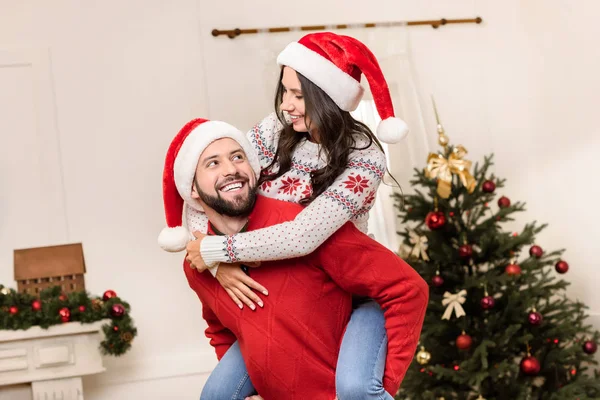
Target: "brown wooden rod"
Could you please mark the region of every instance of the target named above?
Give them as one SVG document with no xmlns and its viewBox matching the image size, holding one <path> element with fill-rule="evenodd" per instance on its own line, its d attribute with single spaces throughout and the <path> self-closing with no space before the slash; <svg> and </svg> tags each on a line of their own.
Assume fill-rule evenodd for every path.
<svg viewBox="0 0 600 400">
<path fill-rule="evenodd" d="M 295 27 L 278 27 L 259 29 L 239 29 L 225 30 L 213 29 L 211 34 L 215 37 L 225 35 L 232 39 L 243 34 L 276 33 L 298 31 L 322 31 L 332 29 L 369 28 L 379 27 L 402 26 L 414 26 L 429 25 L 436 29 L 443 25 L 452 24 L 463 24 L 472 23 L 479 24 L 484 20 L 480 17 L 469 19 L 446 19 L 444 18 L 437 20 L 406 21 L 396 22 L 372 23 L 352 24 L 341 24 L 328 26 L 324 25 L 305 26 Z"/>
</svg>

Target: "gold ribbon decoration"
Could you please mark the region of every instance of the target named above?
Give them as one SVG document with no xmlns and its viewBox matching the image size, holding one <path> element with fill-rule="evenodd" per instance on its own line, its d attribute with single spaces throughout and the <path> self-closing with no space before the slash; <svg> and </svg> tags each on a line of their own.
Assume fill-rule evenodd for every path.
<svg viewBox="0 0 600 400">
<path fill-rule="evenodd" d="M 447 160 L 442 154 L 436 153 L 430 153 L 428 157 L 427 165 L 425 170 L 425 174 L 428 178 L 433 179 L 437 178 L 438 182 L 437 192 L 440 197 L 444 198 L 448 198 L 451 192 L 452 174 L 457 174 L 464 185 L 471 194 L 475 188 L 476 182 L 470 171 L 471 165 L 471 161 L 463 159 L 468 151 L 461 145 L 453 148 L 452 152 Z"/>
<path fill-rule="evenodd" d="M 417 258 L 421 257 L 424 261 L 430 260 L 426 252 L 428 248 L 428 240 L 426 236 L 420 236 L 414 231 L 409 231 L 409 240 L 413 247 L 410 253 L 410 256 Z"/>
<path fill-rule="evenodd" d="M 467 291 L 463 289 L 459 292 L 455 294 L 452 294 L 446 291 L 443 296 L 442 305 L 447 306 L 447 307 L 441 319 L 451 320 L 450 319 L 454 310 L 456 317 L 459 318 L 466 315 L 462 305 L 466 301 L 466 297 Z"/>
</svg>

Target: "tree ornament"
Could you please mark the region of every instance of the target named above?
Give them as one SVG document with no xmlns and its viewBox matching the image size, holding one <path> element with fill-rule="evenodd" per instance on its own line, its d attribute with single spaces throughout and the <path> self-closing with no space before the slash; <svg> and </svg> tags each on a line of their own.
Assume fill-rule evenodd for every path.
<svg viewBox="0 0 600 400">
<path fill-rule="evenodd" d="M 433 286 L 435 287 L 439 287 L 443 286 L 444 282 L 444 281 L 443 277 L 440 276 L 439 271 L 436 271 L 436 275 L 433 276 L 431 281 Z"/>
<path fill-rule="evenodd" d="M 118 326 L 114 326 L 113 329 L 113 331 L 118 332 L 119 331 L 119 327 Z"/>
<path fill-rule="evenodd" d="M 486 180 L 482 185 L 482 190 L 487 193 L 492 193 L 494 192 L 496 188 L 496 184 L 491 180 Z"/>
<path fill-rule="evenodd" d="M 79 307 L 79 311 L 82 313 L 86 311 L 86 307 L 84 305 L 80 305 Z"/>
<path fill-rule="evenodd" d="M 537 245 L 533 245 L 529 250 L 530 257 L 531 256 L 537 258 L 538 258 L 542 257 L 543 253 L 543 249 L 541 247 Z"/>
<path fill-rule="evenodd" d="M 117 297 L 116 292 L 112 290 L 108 290 L 104 292 L 103 296 L 103 300 L 106 301 L 107 301 L 112 298 Z"/>
<path fill-rule="evenodd" d="M 595 341 L 589 340 L 587 341 L 585 341 L 582 347 L 584 352 L 587 354 L 595 354 L 597 350 L 597 345 Z"/>
<path fill-rule="evenodd" d="M 414 231 L 409 231 L 409 241 L 413 246 L 411 251 L 410 256 L 416 258 L 420 258 L 426 261 L 430 260 L 426 252 L 428 247 L 428 238 L 424 235 L 420 236 Z"/>
<path fill-rule="evenodd" d="M 543 316 L 538 312 L 534 309 L 528 314 L 528 321 L 531 326 L 538 326 L 541 324 L 543 320 Z"/>
<path fill-rule="evenodd" d="M 425 350 L 425 349 L 422 345 L 419 351 L 416 356 L 416 360 L 420 365 L 424 365 L 428 364 L 431 359 L 431 354 Z"/>
<path fill-rule="evenodd" d="M 124 315 L 125 311 L 125 309 L 123 305 L 119 304 L 115 304 L 111 306 L 110 314 L 115 318 L 120 318 Z"/>
<path fill-rule="evenodd" d="M 502 196 L 498 201 L 498 206 L 501 208 L 505 208 L 510 207 L 511 203 L 510 199 L 508 197 L 504 196 Z"/>
<path fill-rule="evenodd" d="M 456 317 L 459 318 L 466 315 L 466 314 L 462 306 L 465 303 L 467 291 L 464 289 L 455 294 L 452 294 L 446 291 L 443 296 L 442 305 L 447 306 L 447 307 L 441 319 L 445 319 L 449 320 L 454 312 L 456 313 Z"/>
<path fill-rule="evenodd" d="M 18 307 L 14 306 L 10 306 L 9 308 L 9 312 L 11 315 L 15 315 L 19 313 Z"/>
<path fill-rule="evenodd" d="M 480 302 L 481 309 L 488 310 L 494 307 L 495 305 L 495 299 L 491 296 L 487 295 L 487 292 L 485 296 L 485 297 L 482 298 Z"/>
<path fill-rule="evenodd" d="M 67 296 L 65 294 L 61 294 L 60 296 L 59 294 L 59 300 L 64 302 L 65 301 L 67 300 Z"/>
<path fill-rule="evenodd" d="M 569 268 L 569 264 L 566 262 L 562 260 L 561 260 L 557 262 L 555 266 L 555 270 L 559 273 L 563 274 L 567 272 Z"/>
<path fill-rule="evenodd" d="M 424 172 L 426 177 L 430 179 L 437 179 L 437 194 L 442 198 L 447 199 L 451 193 L 453 173 L 457 175 L 462 183 L 469 193 L 473 192 L 476 185 L 476 181 L 469 171 L 471 167 L 471 161 L 463 159 L 467 152 L 466 148 L 460 145 L 453 148 L 451 153 L 446 160 L 443 154 L 435 153 L 430 153 L 428 157 L 427 165 Z"/>
<path fill-rule="evenodd" d="M 539 361 L 534 357 L 530 355 L 529 355 L 523 359 L 520 364 L 520 368 L 521 372 L 525 374 L 525 375 L 534 376 L 538 374 L 540 372 L 541 368 Z"/>
<path fill-rule="evenodd" d="M 92 302 L 92 308 L 96 311 L 100 311 L 104 305 L 103 301 L 99 299 L 93 299 Z"/>
<path fill-rule="evenodd" d="M 129 332 L 122 332 L 120 336 L 121 340 L 122 340 L 127 343 L 131 342 L 133 339 L 133 335 Z"/>
<path fill-rule="evenodd" d="M 505 273 L 510 276 L 519 276 L 522 272 L 521 268 L 518 264 L 514 264 L 512 261 L 505 269 Z"/>
<path fill-rule="evenodd" d="M 69 308 L 65 307 L 64 307 L 59 310 L 59 314 L 63 323 L 69 322 L 70 320 L 71 314 Z"/>
<path fill-rule="evenodd" d="M 10 294 L 11 292 L 9 288 L 5 287 L 4 286 L 1 290 L 0 288 L 0 294 L 5 295 L 5 296 Z"/>
<path fill-rule="evenodd" d="M 467 334 L 463 331 L 462 334 L 457 337 L 456 342 L 456 347 L 461 350 L 469 350 L 472 345 L 473 340 L 472 340 L 471 336 Z"/>
<path fill-rule="evenodd" d="M 426 225 L 432 230 L 436 230 L 442 228 L 446 223 L 446 218 L 443 212 L 439 211 L 432 211 L 427 214 L 425 221 Z"/>
<path fill-rule="evenodd" d="M 33 300 L 31 306 L 33 311 L 40 311 L 42 308 L 42 302 L 39 300 Z"/>
<path fill-rule="evenodd" d="M 459 256 L 462 258 L 469 258 L 471 257 L 473 253 L 473 249 L 471 245 L 467 244 L 463 244 L 463 245 L 459 247 Z"/>
</svg>

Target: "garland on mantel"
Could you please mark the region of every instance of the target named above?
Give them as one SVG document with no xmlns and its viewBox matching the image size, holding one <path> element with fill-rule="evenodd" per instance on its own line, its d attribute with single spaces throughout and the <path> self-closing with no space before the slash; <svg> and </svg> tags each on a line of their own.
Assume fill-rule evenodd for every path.
<svg viewBox="0 0 600 400">
<path fill-rule="evenodd" d="M 102 326 L 105 338 L 101 343 L 101 349 L 104 354 L 119 356 L 130 350 L 132 339 L 137 335 L 137 331 L 129 314 L 130 310 L 129 304 L 121 300 L 114 291 L 110 290 L 105 291 L 102 297 L 90 297 L 87 292 L 83 291 L 64 294 L 59 286 L 51 287 L 40 292 L 39 298 L 29 294 L 19 293 L 0 284 L 0 330 L 25 330 L 33 326 L 39 326 L 45 329 L 51 326 L 71 322 L 91 323 L 110 318 L 110 322 Z"/>
</svg>

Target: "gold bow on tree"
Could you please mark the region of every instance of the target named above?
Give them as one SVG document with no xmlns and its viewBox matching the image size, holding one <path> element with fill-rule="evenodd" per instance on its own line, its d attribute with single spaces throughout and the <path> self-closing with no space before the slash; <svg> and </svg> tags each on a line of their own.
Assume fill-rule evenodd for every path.
<svg viewBox="0 0 600 400">
<path fill-rule="evenodd" d="M 437 178 L 438 182 L 437 191 L 438 195 L 442 198 L 448 198 L 451 192 L 452 174 L 457 174 L 464 185 L 471 194 L 476 186 L 476 181 L 469 171 L 471 167 L 471 161 L 462 159 L 467 154 L 467 150 L 461 145 L 454 148 L 447 160 L 442 154 L 430 153 L 428 159 L 427 166 L 425 170 L 425 175 L 429 178 Z"/>
<path fill-rule="evenodd" d="M 428 240 L 426 236 L 420 236 L 414 231 L 409 231 L 409 240 L 413 247 L 410 253 L 410 256 L 417 258 L 421 257 L 424 261 L 428 261 L 429 259 L 428 255 L 427 255 L 426 251 L 428 247 Z"/>
<path fill-rule="evenodd" d="M 442 305 L 447 306 L 442 318 L 443 319 L 449 320 L 454 312 L 456 313 L 456 317 L 459 318 L 466 315 L 466 314 L 462 306 L 466 300 L 467 291 L 464 289 L 455 294 L 452 294 L 446 291 L 443 296 Z"/>
</svg>

